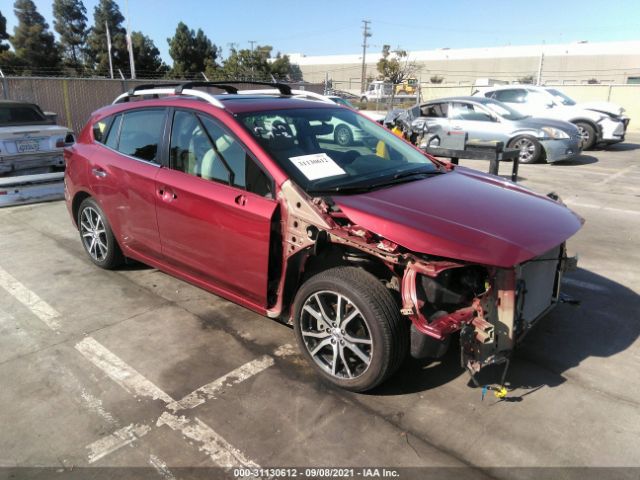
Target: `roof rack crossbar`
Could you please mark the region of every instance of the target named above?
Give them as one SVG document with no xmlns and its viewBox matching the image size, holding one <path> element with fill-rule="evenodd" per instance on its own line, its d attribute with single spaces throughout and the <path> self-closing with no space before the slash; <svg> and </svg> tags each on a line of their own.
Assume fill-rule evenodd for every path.
<svg viewBox="0 0 640 480">
<path fill-rule="evenodd" d="M 226 91 L 227 93 L 234 94 L 238 92 L 238 88 L 237 88 L 230 84 L 235 82 L 221 82 L 199 81 L 193 81 L 180 84 L 176 89 L 177 94 L 181 93 L 185 89 L 190 89 L 196 87 L 214 87 Z"/>
<path fill-rule="evenodd" d="M 225 81 L 221 82 L 192 82 L 185 85 L 191 85 L 198 86 L 197 83 L 207 84 L 201 86 L 221 86 L 244 85 L 261 85 L 266 86 L 277 89 L 282 95 L 291 95 L 291 87 L 287 84 L 275 82 L 253 81 Z M 237 91 L 232 93 L 237 93 L 239 89 L 235 89 Z"/>
</svg>

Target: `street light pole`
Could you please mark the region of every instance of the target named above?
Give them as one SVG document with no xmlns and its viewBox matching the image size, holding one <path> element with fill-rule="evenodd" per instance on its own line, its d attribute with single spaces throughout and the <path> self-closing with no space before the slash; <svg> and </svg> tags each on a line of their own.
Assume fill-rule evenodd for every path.
<svg viewBox="0 0 640 480">
<path fill-rule="evenodd" d="M 361 84 L 361 93 L 364 93 L 365 89 L 366 79 L 366 56 L 367 42 L 367 38 L 372 36 L 372 35 L 369 29 L 369 25 L 372 21 L 362 20 L 363 26 L 363 42 L 362 46 L 363 48 L 362 61 Z"/>
</svg>

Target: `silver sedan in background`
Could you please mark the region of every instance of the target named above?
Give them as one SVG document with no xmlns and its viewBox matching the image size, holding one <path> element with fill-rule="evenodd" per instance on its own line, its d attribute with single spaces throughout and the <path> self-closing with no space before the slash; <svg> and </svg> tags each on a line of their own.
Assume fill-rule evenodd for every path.
<svg viewBox="0 0 640 480">
<path fill-rule="evenodd" d="M 484 142 L 501 141 L 509 148 L 516 148 L 520 150 L 520 163 L 551 162 L 571 159 L 581 154 L 579 130 L 572 124 L 561 120 L 531 117 L 521 114 L 507 105 L 496 100 L 479 97 L 451 97 L 426 102 L 407 111 L 414 130 L 421 122 L 426 132 L 420 144 L 434 147 L 442 144 L 447 135 L 466 133 L 469 144 L 475 141 Z"/>
</svg>

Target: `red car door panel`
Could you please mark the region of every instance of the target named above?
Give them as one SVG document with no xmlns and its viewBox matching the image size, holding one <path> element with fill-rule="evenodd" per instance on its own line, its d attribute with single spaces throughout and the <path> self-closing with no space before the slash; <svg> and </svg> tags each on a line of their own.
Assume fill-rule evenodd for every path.
<svg viewBox="0 0 640 480">
<path fill-rule="evenodd" d="M 118 241 L 123 250 L 131 249 L 144 255 L 159 258 L 161 254 L 160 241 L 156 216 L 155 177 L 160 169 L 158 165 L 132 158 L 101 145 L 95 145 L 89 148 L 95 149 L 92 155 L 88 155 L 90 187 L 102 208 L 118 237 Z"/>
<path fill-rule="evenodd" d="M 277 204 L 274 200 L 214 181 L 207 180 L 179 171 L 161 168 L 156 178 L 157 215 L 164 259 L 167 263 L 227 290 L 241 295 L 261 305 L 266 305 L 267 283 L 271 220 Z"/>
</svg>

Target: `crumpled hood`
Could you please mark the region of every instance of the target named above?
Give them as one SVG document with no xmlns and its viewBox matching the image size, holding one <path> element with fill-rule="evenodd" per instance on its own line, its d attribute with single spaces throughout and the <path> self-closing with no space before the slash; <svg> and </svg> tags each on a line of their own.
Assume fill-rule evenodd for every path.
<svg viewBox="0 0 640 480">
<path fill-rule="evenodd" d="M 410 250 L 416 252 L 487 265 L 510 267 L 544 253 L 568 239 L 582 227 L 582 219 L 563 205 L 509 182 L 462 167 L 457 167 L 451 172 L 362 194 L 332 197 L 335 202 L 352 222 Z"/>
<path fill-rule="evenodd" d="M 576 105 L 579 108 L 612 114 L 618 116 L 622 115 L 624 113 L 624 109 L 620 106 L 610 102 L 602 101 L 594 101 L 590 102 L 582 102 Z"/>
</svg>

